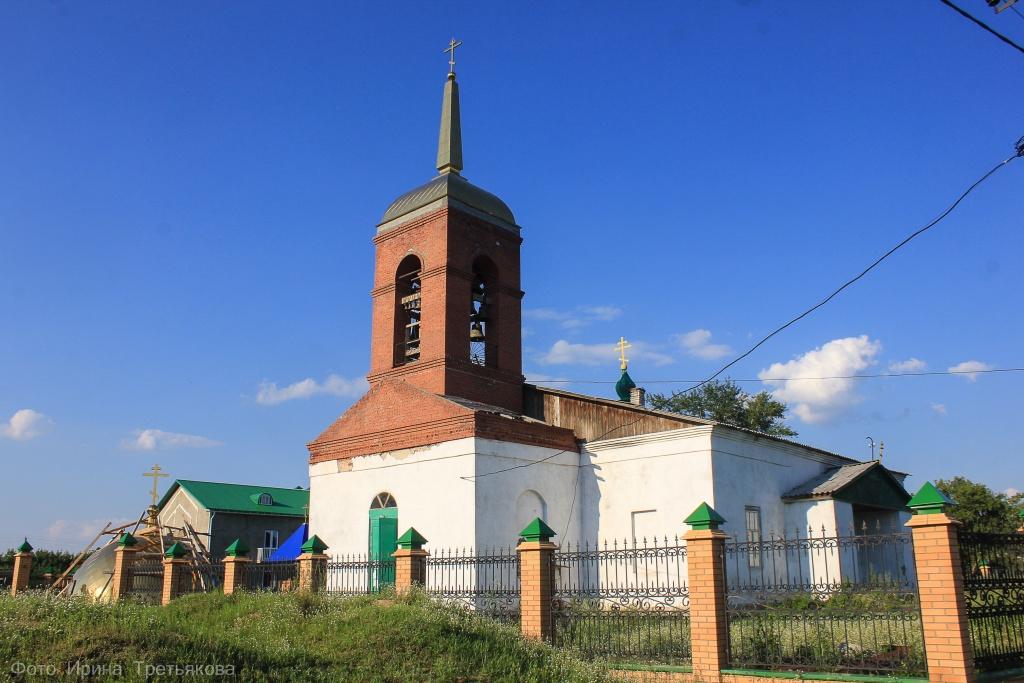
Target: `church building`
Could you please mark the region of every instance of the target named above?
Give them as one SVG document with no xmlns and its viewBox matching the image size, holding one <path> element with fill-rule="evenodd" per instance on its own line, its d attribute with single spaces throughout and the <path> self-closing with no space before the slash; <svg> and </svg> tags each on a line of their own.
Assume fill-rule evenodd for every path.
<svg viewBox="0 0 1024 683">
<path fill-rule="evenodd" d="M 722 529 L 752 541 L 796 530 L 847 534 L 864 524 L 894 526 L 906 519 L 903 477 L 875 461 L 863 462 L 793 441 L 693 417 L 649 409 L 623 366 L 618 400 L 584 395 L 525 383 L 522 366 L 520 257 L 523 239 L 513 211 L 499 198 L 464 178 L 458 85 L 453 60 L 444 89 L 435 177 L 400 196 L 386 209 L 376 229 L 368 392 L 309 444 L 310 530 L 328 544 L 331 553 L 369 553 L 375 560 L 389 557 L 398 534 L 413 525 L 435 547 L 490 547 L 516 544 L 520 529 L 537 516 L 557 532 L 555 542 L 673 536 L 684 531 L 683 519 L 704 501 L 727 519 Z"/>
</svg>

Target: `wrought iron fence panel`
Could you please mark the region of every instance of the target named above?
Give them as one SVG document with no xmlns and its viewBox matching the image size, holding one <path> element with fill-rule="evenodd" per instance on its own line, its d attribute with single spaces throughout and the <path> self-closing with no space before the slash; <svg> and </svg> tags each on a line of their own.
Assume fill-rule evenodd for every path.
<svg viewBox="0 0 1024 683">
<path fill-rule="evenodd" d="M 240 571 L 238 588 L 251 591 L 290 592 L 298 589 L 298 563 L 294 561 L 275 561 L 271 562 L 252 562 L 243 564 Z"/>
<path fill-rule="evenodd" d="M 395 563 L 393 559 L 379 560 L 371 560 L 365 555 L 344 555 L 332 557 L 326 564 L 326 575 L 322 584 L 326 592 L 344 595 L 361 595 L 375 593 L 395 584 Z"/>
<path fill-rule="evenodd" d="M 224 582 L 224 565 L 218 562 L 196 561 L 184 565 L 178 576 L 179 580 L 177 594 L 181 595 L 193 592 L 208 592 L 221 590 Z"/>
<path fill-rule="evenodd" d="M 133 599 L 149 602 L 160 602 L 163 589 L 163 563 L 159 560 L 145 560 L 132 563 L 131 572 L 131 580 L 127 592 Z"/>
<path fill-rule="evenodd" d="M 569 544 L 553 554 L 552 634 L 555 645 L 573 649 L 583 656 L 621 662 L 626 661 L 669 664 L 686 663 L 691 657 L 686 545 L 673 538 L 606 542 L 602 544 Z"/>
<path fill-rule="evenodd" d="M 488 549 L 477 552 L 472 549 L 448 549 L 432 550 L 426 561 L 425 590 L 434 598 L 447 603 L 456 604 L 471 610 L 477 614 L 506 623 L 517 623 L 520 616 L 520 569 L 518 553 L 511 547 Z"/>
<path fill-rule="evenodd" d="M 723 564 L 726 575 L 730 661 L 733 667 L 875 674 L 923 675 L 926 667 L 911 534 L 901 531 L 882 533 L 876 529 L 844 536 L 827 534 L 823 528 L 819 534 L 772 535 L 762 540 L 726 541 L 723 552 Z"/>
<path fill-rule="evenodd" d="M 976 666 L 983 671 L 1024 667 L 1024 534 L 986 534 L 961 532 L 959 536 L 960 550 L 970 634 Z"/>
</svg>

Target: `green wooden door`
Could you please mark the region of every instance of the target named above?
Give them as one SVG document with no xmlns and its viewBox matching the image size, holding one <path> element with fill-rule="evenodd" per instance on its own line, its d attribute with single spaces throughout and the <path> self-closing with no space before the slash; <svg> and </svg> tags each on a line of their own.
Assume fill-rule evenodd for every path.
<svg viewBox="0 0 1024 683">
<path fill-rule="evenodd" d="M 369 512 L 369 558 L 371 562 L 370 585 L 371 590 L 377 591 L 385 586 L 394 584 L 394 560 L 391 556 L 397 548 L 398 529 L 397 508 L 372 509 Z"/>
</svg>

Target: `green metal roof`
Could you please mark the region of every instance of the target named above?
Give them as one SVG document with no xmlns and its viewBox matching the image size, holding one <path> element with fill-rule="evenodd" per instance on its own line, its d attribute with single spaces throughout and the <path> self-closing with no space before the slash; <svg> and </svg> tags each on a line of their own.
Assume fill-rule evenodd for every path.
<svg viewBox="0 0 1024 683">
<path fill-rule="evenodd" d="M 238 513 L 289 516 L 305 518 L 309 501 L 309 491 L 301 488 L 285 488 L 187 480 L 178 479 L 172 484 L 157 506 L 162 509 L 176 490 L 180 487 L 184 489 L 202 506 L 213 511 Z M 270 495 L 272 501 L 270 505 L 258 503 L 263 493 Z"/>
</svg>

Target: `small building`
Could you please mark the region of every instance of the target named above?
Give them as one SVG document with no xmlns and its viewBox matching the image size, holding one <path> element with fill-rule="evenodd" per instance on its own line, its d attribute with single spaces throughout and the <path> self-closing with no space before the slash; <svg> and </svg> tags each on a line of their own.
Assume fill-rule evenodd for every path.
<svg viewBox="0 0 1024 683">
<path fill-rule="evenodd" d="M 223 556 L 224 549 L 236 539 L 242 539 L 252 551 L 252 558 L 261 560 L 268 556 L 305 524 L 309 502 L 309 491 L 301 487 L 287 488 L 187 480 L 175 480 L 158 504 L 158 518 L 161 525 L 173 527 L 191 526 L 213 557 Z"/>
</svg>

